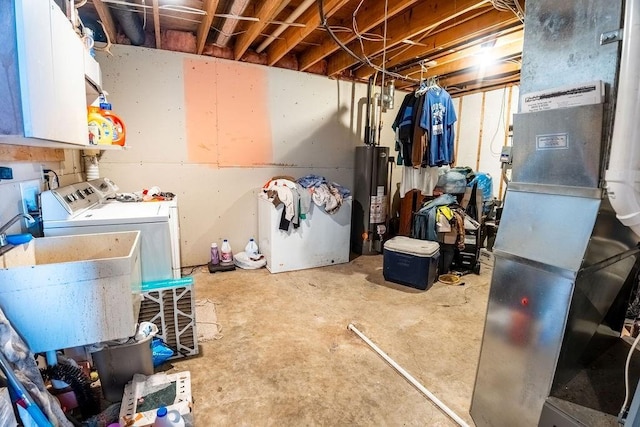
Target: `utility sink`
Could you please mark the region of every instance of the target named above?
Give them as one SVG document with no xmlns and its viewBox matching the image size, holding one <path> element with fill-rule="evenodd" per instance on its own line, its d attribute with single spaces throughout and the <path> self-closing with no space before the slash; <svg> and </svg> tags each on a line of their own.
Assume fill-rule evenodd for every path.
<svg viewBox="0 0 640 427">
<path fill-rule="evenodd" d="M 28 243 L 15 247 L 0 257 L 0 308 L 34 353 L 61 349 L 134 336 L 137 319 L 137 311 L 134 307 L 138 300 L 141 289 L 140 256 L 140 231 L 37 238 Z"/>
</svg>

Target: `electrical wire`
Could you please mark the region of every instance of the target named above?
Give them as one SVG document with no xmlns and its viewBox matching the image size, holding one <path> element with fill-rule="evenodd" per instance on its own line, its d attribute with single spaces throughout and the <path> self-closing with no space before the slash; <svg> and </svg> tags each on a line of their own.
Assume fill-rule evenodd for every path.
<svg viewBox="0 0 640 427">
<path fill-rule="evenodd" d="M 490 2 L 496 10 L 503 11 L 509 11 L 515 14 L 518 19 L 524 24 L 524 12 L 522 8 L 519 3 L 519 0 L 490 0 Z"/>
<path fill-rule="evenodd" d="M 183 278 L 184 277 L 187 277 L 193 275 L 196 270 L 202 267 L 204 267 L 208 265 L 209 264 L 200 264 L 202 265 L 197 265 L 189 267 L 182 267 L 180 271 L 185 270 L 190 267 L 190 271 L 187 273 L 182 273 Z"/>
<path fill-rule="evenodd" d="M 55 187 L 51 187 L 51 186 L 48 179 L 47 181 L 47 184 L 50 190 L 51 189 L 58 188 L 60 185 L 59 177 L 55 171 L 51 169 L 43 169 L 43 173 L 48 175 L 49 173 L 53 173 L 55 177 L 56 185 Z"/>
<path fill-rule="evenodd" d="M 356 36 L 368 41 L 375 42 L 383 42 L 383 36 L 373 33 L 365 33 L 361 34 L 357 34 Z M 354 33 L 353 29 L 344 26 L 332 25 L 331 28 L 334 32 Z"/>
<path fill-rule="evenodd" d="M 385 76 L 386 52 L 387 29 L 388 15 L 388 0 L 385 0 L 384 22 L 383 37 L 383 47 L 382 68 L 383 70 L 381 79 L 380 100 L 379 116 L 378 125 L 378 145 L 380 145 L 381 139 L 381 133 L 383 125 L 382 116 L 384 101 Z"/>
<path fill-rule="evenodd" d="M 419 83 L 414 79 L 410 78 L 397 73 L 390 72 L 374 64 L 365 57 L 365 60 L 356 54 L 343 43 L 339 40 L 328 24 L 326 16 L 324 12 L 324 0 L 318 0 L 320 22 L 322 26 L 329 34 L 336 44 L 346 53 L 358 61 L 371 67 L 376 70 L 405 81 L 410 81 L 415 83 Z"/>
<path fill-rule="evenodd" d="M 632 345 L 630 349 L 626 360 L 625 369 L 625 398 L 622 406 L 620 410 L 619 419 L 626 417 L 626 413 L 629 396 L 629 367 L 631 358 L 637 345 L 640 340 L 640 334 L 638 334 Z"/>
<path fill-rule="evenodd" d="M 506 127 L 506 124 L 504 119 L 505 113 L 505 104 L 506 104 L 505 100 L 507 93 L 507 88 L 506 85 L 503 89 L 502 100 L 501 104 L 500 115 L 498 123 L 497 123 L 495 132 L 490 142 L 490 151 L 493 157 L 499 158 L 501 155 L 501 151 L 494 151 L 494 145 L 496 137 L 499 131 L 501 126 Z"/>
</svg>

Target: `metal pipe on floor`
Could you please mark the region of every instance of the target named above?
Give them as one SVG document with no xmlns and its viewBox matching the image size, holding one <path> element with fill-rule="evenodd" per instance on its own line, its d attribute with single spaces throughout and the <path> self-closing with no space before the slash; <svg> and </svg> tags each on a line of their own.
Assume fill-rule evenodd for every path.
<svg viewBox="0 0 640 427">
<path fill-rule="evenodd" d="M 392 359 L 356 328 L 353 324 L 349 324 L 347 328 L 355 333 L 367 344 L 414 386 L 434 403 L 447 415 L 460 426 L 465 427 L 469 427 L 469 425 L 460 417 L 442 402 L 434 395 Z"/>
</svg>

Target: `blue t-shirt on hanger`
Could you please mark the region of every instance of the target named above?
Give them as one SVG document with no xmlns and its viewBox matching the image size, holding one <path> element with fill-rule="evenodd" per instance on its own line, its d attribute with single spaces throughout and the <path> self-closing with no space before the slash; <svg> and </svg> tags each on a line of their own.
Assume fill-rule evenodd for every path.
<svg viewBox="0 0 640 427">
<path fill-rule="evenodd" d="M 424 129 L 428 131 L 429 141 L 429 166 L 440 166 L 453 163 L 454 159 L 454 132 L 453 125 L 457 119 L 451 97 L 445 89 L 436 87 L 428 89 L 424 102 L 423 112 L 420 121 L 420 126 Z"/>
</svg>

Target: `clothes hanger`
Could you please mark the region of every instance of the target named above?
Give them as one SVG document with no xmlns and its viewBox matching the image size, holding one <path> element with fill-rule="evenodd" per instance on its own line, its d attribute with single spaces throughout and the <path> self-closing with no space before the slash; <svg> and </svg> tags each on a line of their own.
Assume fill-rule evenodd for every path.
<svg viewBox="0 0 640 427">
<path fill-rule="evenodd" d="M 428 89 L 426 90 L 430 90 L 434 91 L 439 92 L 443 89 L 439 86 L 437 77 L 432 77 L 429 82 Z"/>
<path fill-rule="evenodd" d="M 428 82 L 425 81 L 423 76 L 426 71 L 426 66 L 424 65 L 424 61 L 421 61 L 420 64 L 421 68 L 420 73 L 420 84 L 418 89 L 416 90 L 415 95 L 417 97 L 421 96 L 428 91 L 429 87 Z"/>
<path fill-rule="evenodd" d="M 424 79 L 424 74 L 427 70 L 427 68 L 424 64 L 424 61 L 420 61 L 420 86 L 416 90 L 415 94 L 416 98 L 425 94 L 429 89 L 429 81 Z"/>
</svg>

